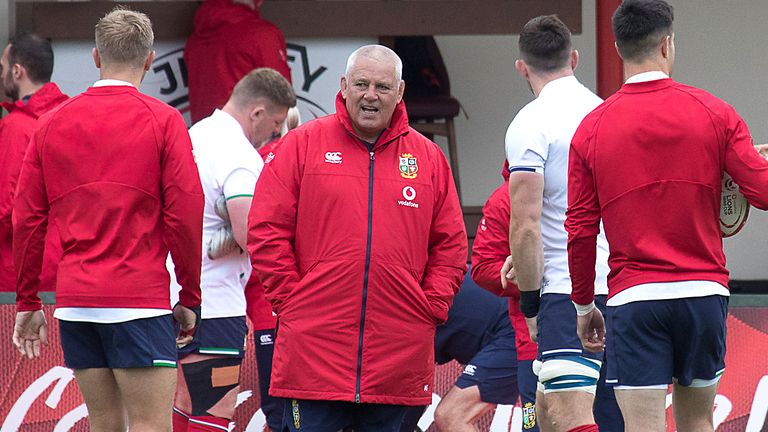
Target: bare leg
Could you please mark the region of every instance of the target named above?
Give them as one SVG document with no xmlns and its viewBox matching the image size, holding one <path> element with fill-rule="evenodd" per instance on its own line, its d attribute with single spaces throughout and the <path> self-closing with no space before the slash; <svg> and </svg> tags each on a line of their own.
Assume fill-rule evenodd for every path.
<svg viewBox="0 0 768 432">
<path fill-rule="evenodd" d="M 552 430 L 558 432 L 565 432 L 577 427 L 595 423 L 592 412 L 592 408 L 594 397 L 591 393 L 581 391 L 550 392 L 544 395 L 545 407 L 542 411 L 546 413 L 546 422 L 547 426 L 552 425 Z M 537 405 L 539 405 L 539 400 L 537 397 Z"/>
<path fill-rule="evenodd" d="M 113 370 L 128 416 L 130 432 L 171 432 L 172 411 L 177 372 L 175 368 L 157 367 L 148 367 L 146 368 L 130 368 Z"/>
<path fill-rule="evenodd" d="M 494 404 L 488 403 L 481 400 L 479 388 L 476 386 L 472 386 L 462 389 L 454 385 L 449 392 L 443 398 L 436 409 L 435 416 L 436 425 L 439 430 L 443 432 L 474 432 L 477 430 L 472 423 L 481 415 L 495 406 Z"/>
<path fill-rule="evenodd" d="M 78 369 L 74 371 L 77 383 L 83 396 L 88 412 L 91 432 L 125 432 L 127 428 L 127 415 L 120 392 L 112 370 L 107 368 L 91 368 L 87 369 Z"/>
<path fill-rule="evenodd" d="M 665 403 L 667 391 L 663 389 L 615 389 L 615 395 L 625 421 L 625 432 L 666 432 L 666 424 Z"/>
<path fill-rule="evenodd" d="M 554 426 L 551 422 L 547 415 L 547 401 L 543 392 L 537 390 L 536 395 L 536 402 L 535 406 L 536 420 L 539 426 L 540 432 L 555 432 Z"/>
<path fill-rule="evenodd" d="M 698 388 L 690 387 L 685 387 L 674 384 L 673 389 L 673 408 L 676 426 L 679 432 L 714 432 L 713 415 L 714 400 L 717 392 L 718 384 L 707 387 Z"/>
</svg>

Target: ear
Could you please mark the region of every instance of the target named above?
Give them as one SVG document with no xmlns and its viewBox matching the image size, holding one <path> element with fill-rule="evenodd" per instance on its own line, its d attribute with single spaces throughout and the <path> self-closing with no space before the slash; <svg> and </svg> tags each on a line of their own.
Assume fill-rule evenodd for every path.
<svg viewBox="0 0 768 432">
<path fill-rule="evenodd" d="M 340 89 L 342 97 L 342 98 L 346 100 L 348 89 L 348 83 L 347 79 L 345 75 L 343 75 L 340 80 Z"/>
<path fill-rule="evenodd" d="M 92 51 L 92 55 L 96 68 L 99 69 L 101 68 L 101 63 L 100 56 L 97 49 L 93 47 Z"/>
<path fill-rule="evenodd" d="M 620 59 L 624 60 L 622 56 L 620 51 L 616 42 L 614 42 L 614 47 L 616 51 L 616 52 Z"/>
<path fill-rule="evenodd" d="M 577 50 L 574 49 L 571 53 L 571 60 L 570 58 L 571 69 L 575 71 L 578 65 L 579 58 L 579 54 Z"/>
<path fill-rule="evenodd" d="M 149 54 L 146 60 L 145 61 L 144 67 L 144 71 L 149 71 L 150 68 L 155 58 L 156 54 L 154 50 L 149 53 Z"/>
<path fill-rule="evenodd" d="M 249 118 L 254 120 L 259 118 L 259 117 L 263 116 L 266 111 L 266 109 L 265 105 L 258 103 L 253 106 L 249 112 Z"/>
<path fill-rule="evenodd" d="M 528 79 L 529 75 L 529 73 L 527 65 L 522 59 L 517 59 L 515 62 L 515 68 L 518 74 L 523 77 L 523 78 Z"/>
<path fill-rule="evenodd" d="M 662 56 L 662 57 L 666 59 L 669 58 L 670 54 L 671 46 L 671 35 L 670 37 L 669 35 L 662 39 L 662 42 L 660 47 Z"/>
<path fill-rule="evenodd" d="M 399 84 L 398 89 L 397 103 L 400 103 L 402 101 L 404 93 L 405 86 L 405 82 L 404 80 L 400 80 Z"/>
</svg>

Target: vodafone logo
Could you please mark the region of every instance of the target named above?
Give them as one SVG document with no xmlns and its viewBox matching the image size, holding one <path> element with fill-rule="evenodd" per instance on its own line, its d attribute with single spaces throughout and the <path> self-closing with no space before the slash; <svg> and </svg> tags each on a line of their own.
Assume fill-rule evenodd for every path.
<svg viewBox="0 0 768 432">
<path fill-rule="evenodd" d="M 325 155 L 325 162 L 328 163 L 337 164 L 341 164 L 342 162 L 342 153 L 340 152 L 326 152 Z"/>
<path fill-rule="evenodd" d="M 407 200 L 412 201 L 416 196 L 416 192 L 414 188 L 410 186 L 407 186 L 403 188 L 402 193 L 403 197 Z"/>
</svg>

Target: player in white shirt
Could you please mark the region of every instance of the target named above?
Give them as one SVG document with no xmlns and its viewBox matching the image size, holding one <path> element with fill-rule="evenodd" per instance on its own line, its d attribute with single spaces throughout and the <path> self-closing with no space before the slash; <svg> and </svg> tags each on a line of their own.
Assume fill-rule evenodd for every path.
<svg viewBox="0 0 768 432">
<path fill-rule="evenodd" d="M 190 132 L 205 199 L 203 223 L 203 256 L 201 280 L 203 308 L 202 321 L 191 344 L 179 348 L 179 375 L 174 410 L 174 431 L 227 431 L 239 390 L 239 373 L 247 330 L 244 288 L 250 274 L 250 261 L 246 251 L 247 221 L 256 182 L 264 164 L 256 149 L 280 131 L 289 108 L 295 106 L 296 98 L 290 84 L 277 72 L 268 68 L 260 68 L 251 72 L 239 81 L 225 106 L 194 125 Z"/>
<path fill-rule="evenodd" d="M 520 305 L 534 340 L 538 337 L 539 353 L 534 368 L 539 380 L 536 405 L 542 431 L 597 431 L 596 416 L 603 430 L 613 430 L 621 427 L 621 417 L 611 391 L 606 394 L 607 402 L 595 405 L 602 411 L 593 418 L 592 409 L 603 357 L 583 350 L 576 333 L 576 311 L 570 300 L 571 284 L 568 267 L 567 236 L 564 225 L 567 206 L 568 160 L 571 138 L 583 118 L 601 103 L 601 99 L 581 84 L 572 73 L 578 63 L 578 53 L 572 48 L 569 30 L 555 15 L 535 17 L 524 26 L 519 39 L 521 58 L 516 61 L 516 69 L 528 82 L 536 98 L 520 110 L 510 125 L 506 135 L 506 150 L 510 174 L 510 255 L 502 272 L 502 280 L 512 267 L 521 293 Z M 605 237 L 601 235 L 598 244 L 597 275 L 595 289 L 605 307 L 608 249 Z M 599 399 L 604 391 L 601 385 Z"/>
</svg>

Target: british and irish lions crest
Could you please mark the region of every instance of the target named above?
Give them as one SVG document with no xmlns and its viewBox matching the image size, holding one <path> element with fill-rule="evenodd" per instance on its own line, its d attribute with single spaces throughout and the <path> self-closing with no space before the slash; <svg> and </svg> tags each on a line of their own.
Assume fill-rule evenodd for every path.
<svg viewBox="0 0 768 432">
<path fill-rule="evenodd" d="M 415 156 L 409 153 L 404 153 L 400 155 L 399 171 L 402 177 L 408 179 L 413 179 L 417 177 L 418 168 L 417 161 Z"/>
</svg>

